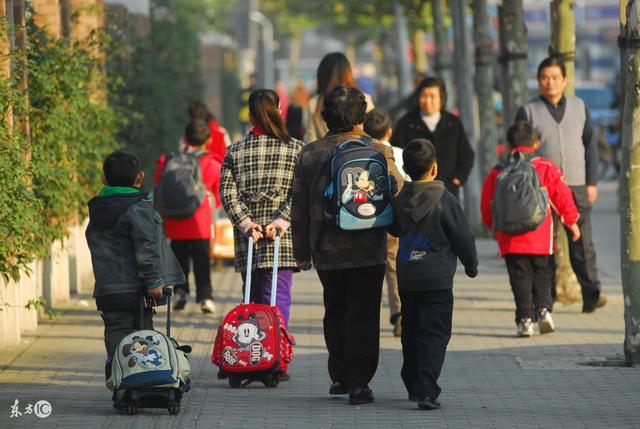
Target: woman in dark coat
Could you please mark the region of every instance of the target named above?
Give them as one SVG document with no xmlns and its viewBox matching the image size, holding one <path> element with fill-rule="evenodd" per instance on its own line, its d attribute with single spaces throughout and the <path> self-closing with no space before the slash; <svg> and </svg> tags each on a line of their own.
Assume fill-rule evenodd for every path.
<svg viewBox="0 0 640 429">
<path fill-rule="evenodd" d="M 462 124 L 458 117 L 445 110 L 447 93 L 444 83 L 441 79 L 434 77 L 426 77 L 418 86 L 415 93 L 418 103 L 415 109 L 404 116 L 398 121 L 391 140 L 392 145 L 403 148 L 410 141 L 417 138 L 423 138 L 432 142 L 436 149 L 438 165 L 438 175 L 436 179 L 444 182 L 447 189 L 458 198 L 459 189 L 466 181 L 473 165 L 474 157 L 474 152 L 468 140 Z"/>
</svg>

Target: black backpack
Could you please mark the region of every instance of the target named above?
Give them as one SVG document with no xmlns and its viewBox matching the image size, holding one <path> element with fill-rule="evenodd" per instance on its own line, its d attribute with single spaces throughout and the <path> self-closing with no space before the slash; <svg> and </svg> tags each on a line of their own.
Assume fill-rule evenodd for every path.
<svg viewBox="0 0 640 429">
<path fill-rule="evenodd" d="M 391 181 L 385 156 L 373 147 L 369 137 L 364 137 L 357 139 L 350 139 L 343 142 L 335 149 L 329 163 L 327 174 L 327 187 L 324 194 L 324 206 L 325 220 L 330 224 L 335 225 L 344 230 L 360 230 L 388 226 L 393 222 L 393 211 L 391 203 Z"/>
<path fill-rule="evenodd" d="M 515 151 L 508 160 L 498 165 L 499 173 L 496 179 L 495 192 L 492 203 L 493 223 L 493 228 L 508 234 L 520 234 L 534 230 L 545 220 L 549 206 L 549 199 L 546 189 L 542 187 L 537 173 L 533 165 L 525 159 L 523 154 Z"/>
<path fill-rule="evenodd" d="M 193 215 L 201 205 L 206 195 L 206 190 L 202 178 L 202 174 L 200 166 L 200 157 L 208 153 L 204 151 L 189 153 L 174 153 L 167 156 L 162 175 L 159 182 L 154 191 L 154 207 L 162 216 L 178 219 L 186 219 Z"/>
</svg>

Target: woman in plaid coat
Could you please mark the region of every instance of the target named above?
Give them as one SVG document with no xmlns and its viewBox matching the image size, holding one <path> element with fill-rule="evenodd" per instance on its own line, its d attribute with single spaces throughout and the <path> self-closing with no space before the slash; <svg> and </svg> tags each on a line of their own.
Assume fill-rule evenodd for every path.
<svg viewBox="0 0 640 429">
<path fill-rule="evenodd" d="M 281 235 L 278 278 L 277 305 L 288 324 L 291 299 L 292 274 L 297 269 L 293 255 L 293 247 L 289 228 L 293 178 L 296 162 L 303 143 L 290 137 L 287 132 L 280 114 L 278 96 L 273 90 L 260 89 L 251 93 L 248 102 L 252 129 L 245 137 L 229 147 L 222 165 L 220 193 L 224 208 L 234 226 L 235 252 L 235 269 L 245 278 L 247 267 L 247 241 L 250 234 L 254 236 L 255 245 L 251 286 L 251 300 L 256 303 L 269 303 L 270 298 L 274 251 L 273 240 L 277 232 Z"/>
</svg>

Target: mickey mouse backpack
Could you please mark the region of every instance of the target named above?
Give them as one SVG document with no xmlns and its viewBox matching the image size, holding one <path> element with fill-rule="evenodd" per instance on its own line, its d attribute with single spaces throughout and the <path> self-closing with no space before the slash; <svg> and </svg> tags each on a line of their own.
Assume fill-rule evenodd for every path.
<svg viewBox="0 0 640 429">
<path fill-rule="evenodd" d="M 170 303 L 171 289 L 165 289 L 167 300 L 167 331 L 166 335 L 158 331 L 141 329 L 128 335 L 121 340 L 111 362 L 111 374 L 107 381 L 107 388 L 113 391 L 114 407 L 124 413 L 135 414 L 139 408 L 166 408 L 171 415 L 177 415 L 180 410 L 180 402 L 184 393 L 190 390 L 191 386 L 190 376 L 191 370 L 187 355 L 191 350 L 191 346 L 185 345 L 180 346 L 170 335 Z M 141 303 L 141 314 L 143 310 L 143 303 Z M 142 325 L 142 314 L 140 318 Z"/>
<path fill-rule="evenodd" d="M 244 301 L 232 309 L 220 323 L 214 345 L 211 362 L 219 367 L 218 379 L 228 378 L 229 386 L 233 388 L 243 387 L 254 381 L 261 381 L 266 387 L 277 387 L 281 375 L 287 372 L 288 365 L 293 357 L 294 338 L 287 330 L 283 317 L 276 305 L 278 259 L 280 236 L 276 236 L 275 243 L 271 295 L 270 304 L 262 304 L 250 303 L 250 293 L 253 246 L 253 238 L 249 237 L 247 268 Z"/>
<path fill-rule="evenodd" d="M 391 180 L 385 156 L 373 147 L 370 138 L 363 137 L 359 139 L 352 139 L 342 142 L 334 151 L 329 163 L 327 185 L 324 195 L 324 206 L 325 220 L 330 224 L 336 225 L 343 230 L 360 230 L 388 226 L 393 222 L 393 209 L 391 203 Z"/>
</svg>

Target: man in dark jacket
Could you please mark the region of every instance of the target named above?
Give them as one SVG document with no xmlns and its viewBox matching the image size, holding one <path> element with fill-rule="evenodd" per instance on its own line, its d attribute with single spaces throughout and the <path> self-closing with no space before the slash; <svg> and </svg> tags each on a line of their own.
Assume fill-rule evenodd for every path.
<svg viewBox="0 0 640 429">
<path fill-rule="evenodd" d="M 143 295 L 158 299 L 162 298 L 164 287 L 184 283 L 184 275 L 177 260 L 165 239 L 160 215 L 153 208 L 151 202 L 139 188 L 145 175 L 140 169 L 140 160 L 131 154 L 118 150 L 107 157 L 103 166 L 105 186 L 96 197 L 88 202 L 90 221 L 85 234 L 90 251 L 95 280 L 94 297 L 105 326 L 105 345 L 108 358 L 112 358 L 121 339 L 144 325 L 144 329 L 152 329 L 152 308 L 145 308 L 142 324 L 140 320 L 140 309 Z"/>
<path fill-rule="evenodd" d="M 411 141 L 418 138 L 426 139 L 432 142 L 435 147 L 439 166 L 437 180 L 442 181 L 448 190 L 458 199 L 459 189 L 467 180 L 474 162 L 474 152 L 469 142 L 460 119 L 445 109 L 447 97 L 444 81 L 436 77 L 427 77 L 418 84 L 415 91 L 415 99 L 417 103 L 414 109 L 401 118 L 398 122 L 394 130 L 391 141 L 392 145 L 403 148 Z"/>
<path fill-rule="evenodd" d="M 329 390 L 330 394 L 349 394 L 349 403 L 353 405 L 373 402 L 373 396 L 368 384 L 373 377 L 377 368 L 379 353 L 379 324 L 382 286 L 386 269 L 386 228 L 379 228 L 351 231 L 345 231 L 334 225 L 325 223 L 323 195 L 326 189 L 328 164 L 336 147 L 346 140 L 364 138 L 363 124 L 367 105 L 364 95 L 355 88 L 338 87 L 325 98 L 325 106 L 322 113 L 330 132 L 324 137 L 303 147 L 297 162 L 293 188 L 291 214 L 294 258 L 301 269 L 310 269 L 312 259 L 324 289 L 325 316 L 323 320 L 325 340 L 329 353 L 328 370 L 333 383 Z M 373 140 L 373 146 L 385 156 L 388 168 L 401 187 L 402 179 L 395 166 L 392 148 Z"/>
<path fill-rule="evenodd" d="M 436 181 L 438 167 L 435 150 L 430 141 L 417 139 L 410 142 L 403 151 L 404 170 L 411 177 L 395 200 L 395 221 L 389 231 L 393 235 L 401 237 L 397 258 L 397 272 L 399 293 L 401 298 L 403 362 L 401 374 L 409 395 L 409 400 L 416 402 L 421 409 L 435 409 L 441 407 L 437 399 L 441 390 L 437 383 L 444 360 L 447 345 L 451 337 L 453 302 L 453 278 L 456 270 L 457 258 L 461 260 L 469 277 L 476 277 L 478 261 L 473 234 L 458 202 L 441 181 Z"/>
</svg>

